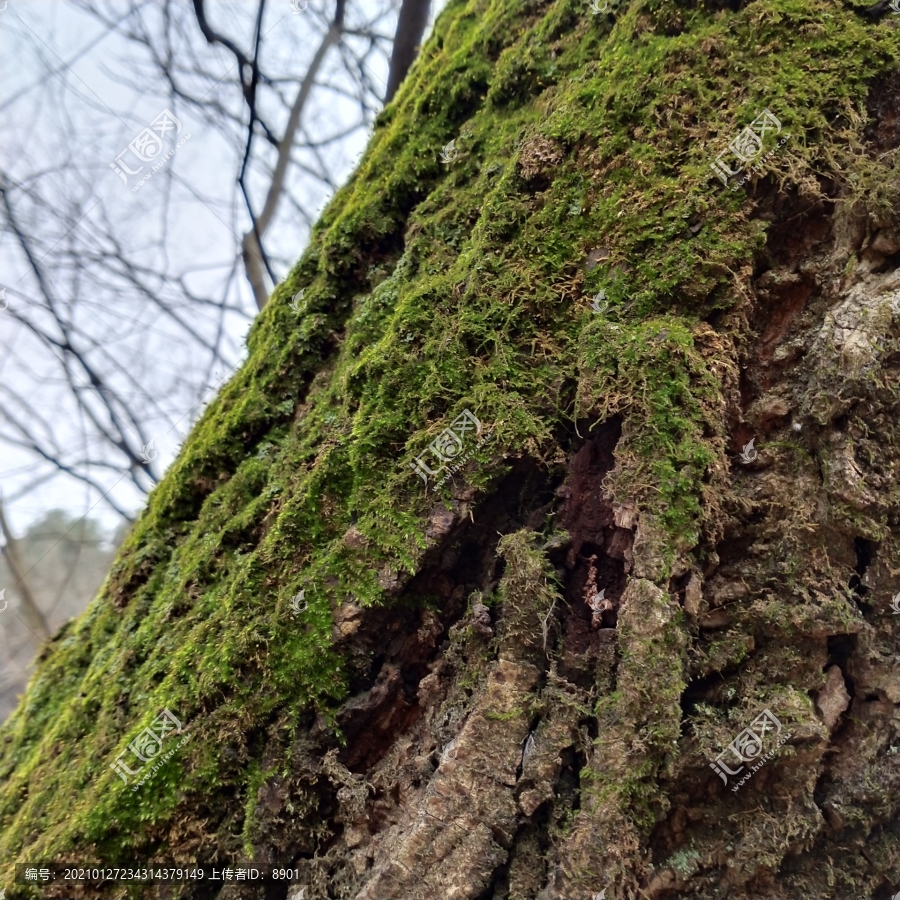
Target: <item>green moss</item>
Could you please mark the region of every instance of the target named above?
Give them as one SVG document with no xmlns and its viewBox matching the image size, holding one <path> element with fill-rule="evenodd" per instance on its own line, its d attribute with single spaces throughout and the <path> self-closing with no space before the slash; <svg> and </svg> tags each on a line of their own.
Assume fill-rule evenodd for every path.
<svg viewBox="0 0 900 900">
<path fill-rule="evenodd" d="M 552 649 L 553 613 L 561 599 L 555 587 L 556 577 L 548 558 L 539 547 L 543 542 L 537 533 L 520 531 L 501 537 L 496 550 L 505 560 L 506 565 L 499 589 L 503 615 L 500 624 L 499 646 L 502 652 L 513 653 L 516 657 L 529 658 L 539 664 Z"/>
<path fill-rule="evenodd" d="M 581 379 L 580 404 L 602 420 L 618 414 L 624 421 L 622 440 L 616 454 L 620 460 L 614 480 L 617 497 L 631 496 L 659 512 L 660 520 L 671 536 L 685 539 L 689 546 L 696 543 L 696 531 L 700 522 L 701 485 L 708 468 L 721 451 L 712 438 L 723 433 L 723 425 L 710 414 L 721 386 L 700 354 L 695 350 L 693 335 L 683 321 L 671 317 L 653 318 L 630 327 L 600 318 L 583 329 L 579 359 Z"/>
<path fill-rule="evenodd" d="M 620 822 L 634 833 L 646 835 L 668 808 L 668 802 L 659 786 L 660 778 L 669 768 L 674 758 L 681 733 L 680 700 L 686 685 L 685 678 L 687 637 L 682 613 L 668 596 L 648 581 L 634 579 L 626 590 L 617 629 L 620 654 L 616 690 L 599 698 L 596 707 L 599 733 L 589 775 L 583 779 L 596 804 L 603 810 L 602 819 L 611 823 Z M 627 840 L 623 834 L 616 839 Z"/>
<path fill-rule="evenodd" d="M 719 639 L 711 642 L 706 652 L 706 663 L 708 671 L 715 671 L 720 672 L 731 666 L 736 666 L 748 658 L 753 640 L 746 635 L 735 632 L 729 632 Z"/>
</svg>

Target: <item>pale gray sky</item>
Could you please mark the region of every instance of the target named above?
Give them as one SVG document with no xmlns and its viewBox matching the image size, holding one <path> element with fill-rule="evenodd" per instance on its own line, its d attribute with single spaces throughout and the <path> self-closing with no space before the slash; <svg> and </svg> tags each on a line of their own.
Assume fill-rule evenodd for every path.
<svg viewBox="0 0 900 900">
<path fill-rule="evenodd" d="M 49 256 L 77 236 L 81 246 L 100 230 L 101 216 L 133 258 L 179 273 L 194 293 L 227 296 L 236 311 L 225 318 L 229 365 L 241 363 L 245 333 L 256 310 L 242 271 L 233 272 L 235 238 L 250 226 L 244 210 L 236 203 L 236 144 L 185 106 L 178 107 L 179 140 L 190 134 L 167 164 L 178 174 L 169 185 L 158 175 L 133 192 L 110 165 L 134 137 L 170 105 L 163 80 L 153 74 L 141 50 L 71 2 L 60 0 L 9 0 L 0 14 L 0 169 L 21 186 L 39 170 L 58 170 L 58 204 L 78 202 L 77 224 L 70 229 L 62 215 L 33 223 Z M 129 361 L 116 382 L 127 395 L 130 382 L 150 391 L 159 407 L 147 411 L 147 429 L 158 455 L 153 465 L 160 474 L 172 459 L 204 403 L 210 399 L 230 367 L 221 364 L 209 373 L 208 390 L 199 403 L 182 378 L 196 363 L 182 333 L 148 304 L 108 287 L 79 305 L 79 317 L 105 334 L 98 354 L 114 351 Z M 60 507 L 74 514 L 95 516 L 110 528 L 119 521 L 97 491 L 39 465 L 23 451 L 0 441 L 0 483 L 14 529 L 20 532 L 49 509 Z M 63 446 L 82 440 L 66 388 L 47 371 L 46 351 L 31 333 L 0 311 L 0 378 L 20 394 Z M 295 77 L 313 51 L 331 6 L 328 0 L 311 0 L 309 11 L 296 15 L 289 0 L 268 3 L 263 29 L 270 52 L 267 69 Z M 12 234 L 0 233 L 0 279 L 8 304 L 35 305 L 38 292 L 29 268 Z M 308 230 L 297 214 L 269 232 L 266 245 L 271 257 L 282 259 L 278 274 L 302 253 Z M 337 91 L 308 110 L 308 129 L 337 134 L 356 107 Z M 210 20 L 246 44 L 246 20 L 256 10 L 256 3 L 208 1 Z M 368 137 L 367 128 L 328 146 L 328 163 L 339 185 L 349 174 Z M 144 501 L 140 491 L 111 471 L 102 483 L 120 505 L 136 511 Z M 296 188 L 309 215 L 315 217 L 330 197 L 326 188 L 311 180 Z M 387 77 L 386 58 L 371 61 L 366 74 L 380 91 Z M 225 84 L 235 75 L 232 62 L 223 54 L 220 73 Z M 338 85 L 340 57 L 335 53 L 332 68 L 322 74 Z M 218 323 L 198 317 L 197 329 L 214 329 Z M 380 29 L 391 35 L 395 22 L 392 12 Z M 230 93 L 234 110 L 242 109 L 237 87 Z M 356 9 L 379 8 L 375 0 L 364 0 Z M 69 274 L 57 272 L 64 292 Z M 84 453 L 102 453 L 102 448 L 85 447 Z M 261 203 L 263 184 L 258 184 L 257 204 Z"/>
</svg>

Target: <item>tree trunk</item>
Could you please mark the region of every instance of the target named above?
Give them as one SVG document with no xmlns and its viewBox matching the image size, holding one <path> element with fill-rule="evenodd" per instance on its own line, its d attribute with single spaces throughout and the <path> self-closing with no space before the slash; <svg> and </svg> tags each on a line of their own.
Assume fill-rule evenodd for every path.
<svg viewBox="0 0 900 900">
<path fill-rule="evenodd" d="M 20 707 L 0 733 L 0 876 L 14 900 L 36 889 L 11 883 L 12 862 L 156 860 L 231 866 L 244 859 L 299 869 L 288 897 L 370 900 L 589 900 L 891 897 L 900 887 L 900 621 L 900 567 L 900 301 L 897 149 L 900 144 L 899 15 L 825 2 L 690 6 L 665 0 L 616 5 L 451 2 L 376 131 L 359 170 L 326 210 L 303 257 L 261 313 L 249 337 L 250 360 L 205 414 L 145 510 L 90 610 L 55 639 Z M 177 749 L 150 778 L 127 747 L 167 708 L 191 741 L 167 734 L 161 745 Z M 186 885 L 184 898 L 284 898 L 247 885 Z M 55 884 L 42 897 L 122 897 L 111 883 L 87 893 Z M 132 897 L 170 897 L 162 887 L 130 888 Z M 122 752 L 133 777 L 109 769 Z"/>
<path fill-rule="evenodd" d="M 392 50 L 384 102 L 386 106 L 392 100 L 419 51 L 421 42 L 427 25 L 430 7 L 430 0 L 402 0 Z"/>
<path fill-rule="evenodd" d="M 47 621 L 34 595 L 31 590 L 27 567 L 18 542 L 8 524 L 6 519 L 2 500 L 0 500 L 0 534 L 4 539 L 2 552 L 15 579 L 15 590 L 21 601 L 22 621 L 38 641 L 47 642 L 51 636 Z"/>
</svg>

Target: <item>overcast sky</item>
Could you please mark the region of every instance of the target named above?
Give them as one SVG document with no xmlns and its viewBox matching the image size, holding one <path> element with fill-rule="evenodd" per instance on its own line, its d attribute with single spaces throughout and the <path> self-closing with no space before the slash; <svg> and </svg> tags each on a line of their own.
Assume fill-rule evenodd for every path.
<svg viewBox="0 0 900 900">
<path fill-rule="evenodd" d="M 178 110 L 178 139 L 183 139 L 170 163 L 177 175 L 168 191 L 157 177 L 133 192 L 111 165 L 129 142 L 168 107 L 163 79 L 140 79 L 146 64 L 136 47 L 72 3 L 59 0 L 9 0 L 0 14 L 0 169 L 20 185 L 38 168 L 57 169 L 65 175 L 59 192 L 72 194 L 75 178 L 85 213 L 75 226 L 88 236 L 101 210 L 113 221 L 116 237 L 140 259 L 146 248 L 147 263 L 159 258 L 158 230 L 164 218 L 169 237 L 164 248 L 166 259 L 198 293 L 220 291 L 225 282 L 237 312 L 226 319 L 230 363 L 209 372 L 208 390 L 201 402 L 189 402 L 178 384 L 190 350 L 151 306 L 108 294 L 86 304 L 82 315 L 102 319 L 109 330 L 107 340 L 135 350 L 134 363 L 124 377 L 152 388 L 159 400 L 159 413 L 149 416 L 158 472 L 165 470 L 202 408 L 243 357 L 243 340 L 256 309 L 244 277 L 228 278 L 235 238 L 249 225 L 234 219 L 235 153 L 219 133 L 185 109 Z M 119 520 L 93 489 L 39 467 L 22 451 L 4 444 L 0 461 L 0 483 L 14 530 L 20 532 L 54 506 L 99 518 L 109 528 Z M 0 311 L 0 378 L 22 392 L 62 442 L 77 439 L 75 423 L 66 421 L 65 389 L 43 374 L 34 337 Z M 289 0 L 274 0 L 267 7 L 264 31 L 274 56 L 288 71 L 313 50 L 318 23 L 294 14 Z M 38 291 L 13 235 L 0 235 L 0 281 L 10 305 L 34 303 Z M 273 229 L 270 252 L 285 260 L 296 260 L 307 240 L 305 227 Z M 368 134 L 360 132 L 330 150 L 330 160 L 343 182 L 363 149 Z M 255 2 L 209 2 L 210 20 L 231 25 L 242 38 L 241 22 L 256 9 Z M 139 509 L 145 498 L 113 472 L 104 484 L 131 510 Z M 69 230 L 50 220 L 37 224 L 48 250 L 70 238 Z M 309 112 L 319 127 L 329 119 L 338 127 L 343 112 L 337 102 Z M 329 197 L 323 189 L 311 184 L 304 199 L 310 214 L 317 214 Z M 221 78 L 234 78 L 233 64 L 223 56 Z M 369 74 L 383 86 L 387 76 L 386 65 Z M 321 0 L 318 13 L 323 21 L 331 6 Z"/>
</svg>

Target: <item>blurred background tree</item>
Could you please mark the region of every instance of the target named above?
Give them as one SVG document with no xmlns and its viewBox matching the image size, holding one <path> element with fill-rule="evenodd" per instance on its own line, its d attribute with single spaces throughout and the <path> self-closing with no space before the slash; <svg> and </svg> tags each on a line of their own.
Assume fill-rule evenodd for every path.
<svg viewBox="0 0 900 900">
<path fill-rule="evenodd" d="M 33 523 L 17 542 L 21 558 L 27 569 L 27 588 L 33 594 L 48 631 L 53 635 L 70 619 L 81 612 L 101 584 L 126 527 L 125 523 L 113 531 L 106 531 L 96 519 L 75 516 L 56 508 Z M 0 584 L 10 586 L 3 589 L 4 597 L 0 602 L 0 670 L 0 721 L 6 718 L 15 706 L 30 673 L 32 663 L 41 645 L 40 632 L 31 626 L 22 608 L 24 598 L 21 583 L 15 576 L 5 551 L 0 559 Z"/>
</svg>

